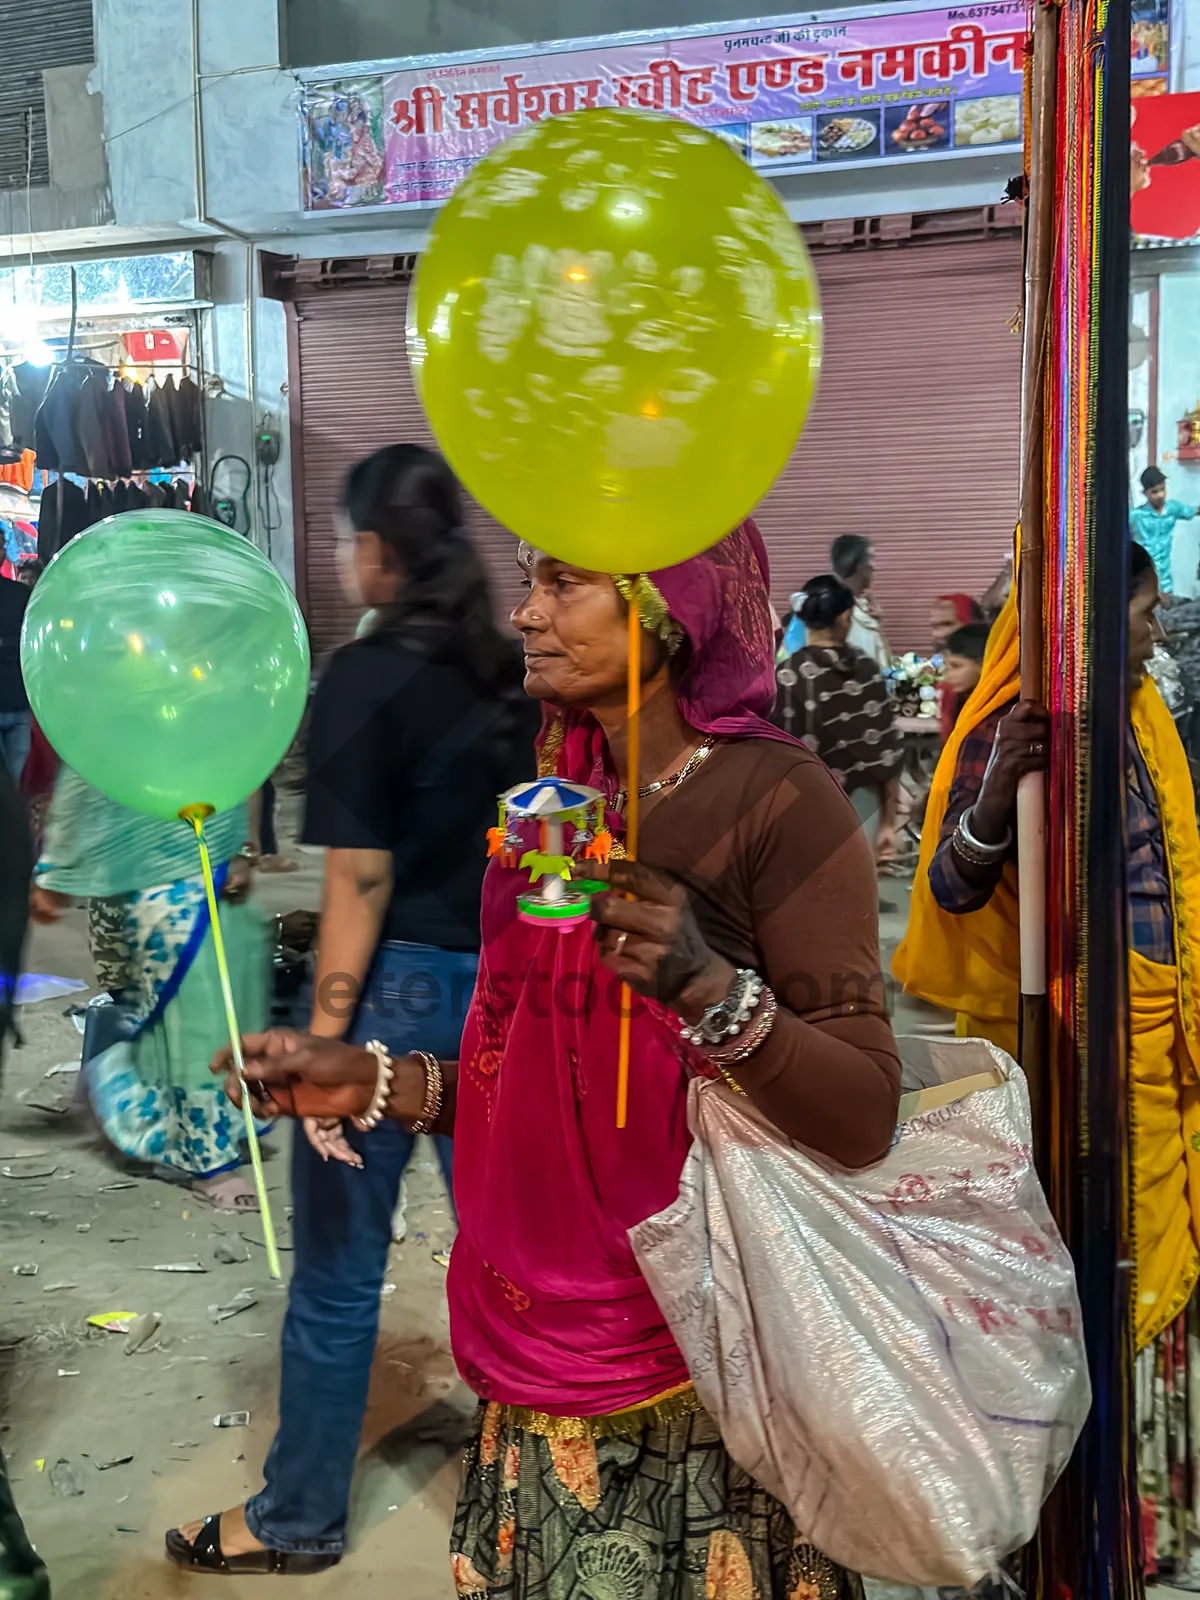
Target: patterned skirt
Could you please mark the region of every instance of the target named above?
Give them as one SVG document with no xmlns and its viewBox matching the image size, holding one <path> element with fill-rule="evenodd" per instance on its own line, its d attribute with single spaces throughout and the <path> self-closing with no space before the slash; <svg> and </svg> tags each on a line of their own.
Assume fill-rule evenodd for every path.
<svg viewBox="0 0 1200 1600">
<path fill-rule="evenodd" d="M 714 1423 L 702 1410 L 669 1418 L 652 1417 L 634 1431 L 604 1436 L 548 1436 L 556 1419 L 537 1418 L 533 1427 L 519 1425 L 510 1409 L 493 1404 L 481 1407 L 476 1435 L 468 1453 L 451 1542 L 453 1575 L 459 1596 L 507 1595 L 516 1600 L 862 1600 L 861 1580 L 837 1567 L 800 1539 L 785 1509 L 730 1459 Z"/>
</svg>

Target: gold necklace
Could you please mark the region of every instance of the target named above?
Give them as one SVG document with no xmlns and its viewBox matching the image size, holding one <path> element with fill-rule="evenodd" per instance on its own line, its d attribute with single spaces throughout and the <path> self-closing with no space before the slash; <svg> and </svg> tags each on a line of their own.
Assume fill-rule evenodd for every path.
<svg viewBox="0 0 1200 1600">
<path fill-rule="evenodd" d="M 711 753 L 717 742 L 715 738 L 709 737 L 695 750 L 684 765 L 678 772 L 667 777 L 656 780 L 647 785 L 638 788 L 638 799 L 646 799 L 662 791 L 676 789 L 704 762 Z M 624 810 L 627 798 L 626 790 L 620 789 L 614 799 L 614 809 L 619 812 Z"/>
</svg>

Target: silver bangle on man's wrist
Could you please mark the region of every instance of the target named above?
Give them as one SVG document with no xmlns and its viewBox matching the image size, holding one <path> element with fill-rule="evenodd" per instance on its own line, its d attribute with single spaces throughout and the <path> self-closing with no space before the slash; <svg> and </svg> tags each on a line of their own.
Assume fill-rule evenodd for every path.
<svg viewBox="0 0 1200 1600">
<path fill-rule="evenodd" d="M 1003 860 L 1011 846 L 1013 838 L 1011 828 L 1006 829 L 1003 839 L 993 844 L 979 840 L 971 830 L 971 820 L 975 807 L 971 806 L 964 811 L 960 817 L 952 837 L 952 848 L 967 863 L 982 867 L 994 866 Z"/>
</svg>

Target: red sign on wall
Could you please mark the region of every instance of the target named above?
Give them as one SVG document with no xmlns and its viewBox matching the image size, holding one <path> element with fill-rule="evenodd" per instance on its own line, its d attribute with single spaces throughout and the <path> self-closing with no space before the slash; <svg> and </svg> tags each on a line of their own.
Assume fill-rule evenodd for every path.
<svg viewBox="0 0 1200 1600">
<path fill-rule="evenodd" d="M 1200 92 L 1135 99 L 1132 131 L 1131 220 L 1134 233 L 1142 237 L 1178 240 L 1190 239 L 1200 234 Z"/>
<path fill-rule="evenodd" d="M 124 334 L 122 338 L 129 361 L 136 365 L 152 365 L 157 363 L 178 364 L 180 360 L 180 347 L 176 335 L 167 330 L 147 330 Z"/>
</svg>

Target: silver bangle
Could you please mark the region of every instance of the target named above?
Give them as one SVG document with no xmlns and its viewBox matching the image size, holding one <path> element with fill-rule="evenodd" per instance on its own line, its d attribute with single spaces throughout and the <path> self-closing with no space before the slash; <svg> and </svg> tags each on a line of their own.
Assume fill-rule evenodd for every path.
<svg viewBox="0 0 1200 1600">
<path fill-rule="evenodd" d="M 776 997 L 770 988 L 764 986 L 758 1011 L 744 1035 L 723 1047 L 708 1049 L 708 1061 L 719 1069 L 728 1082 L 732 1082 L 726 1069 L 748 1059 L 764 1044 L 772 1029 L 777 1015 L 778 1007 Z"/>
<path fill-rule="evenodd" d="M 371 1040 L 363 1047 L 375 1056 L 378 1069 L 376 1084 L 372 1099 L 365 1112 L 360 1116 L 351 1117 L 352 1124 L 361 1132 L 368 1132 L 375 1128 L 382 1119 L 390 1094 L 394 1075 L 389 1052 L 379 1040 Z"/>
<path fill-rule="evenodd" d="M 958 821 L 953 838 L 953 846 L 966 861 L 974 865 L 985 866 L 995 865 L 1005 857 L 1011 846 L 1013 837 L 1011 828 L 1007 828 L 1003 840 L 993 843 L 987 843 L 980 840 L 971 831 L 970 822 L 974 809 L 973 805 L 963 812 Z"/>
<path fill-rule="evenodd" d="M 736 1038 L 759 1004 L 764 991 L 764 981 L 751 969 L 737 969 L 729 992 L 723 1000 L 707 1008 L 695 1025 L 681 1025 L 681 1036 L 686 1042 L 702 1047 L 722 1045 L 727 1039 Z"/>
</svg>

